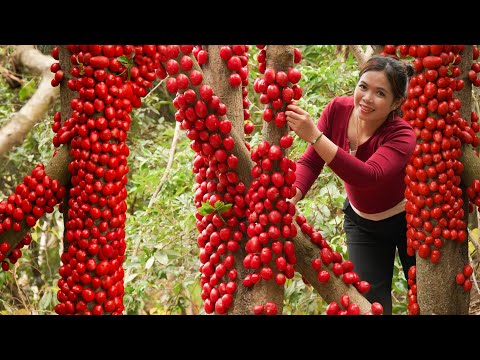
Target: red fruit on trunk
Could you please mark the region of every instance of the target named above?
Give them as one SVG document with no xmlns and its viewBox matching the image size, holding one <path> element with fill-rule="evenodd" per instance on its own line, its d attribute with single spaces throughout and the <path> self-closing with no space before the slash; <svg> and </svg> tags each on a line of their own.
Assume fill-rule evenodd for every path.
<svg viewBox="0 0 480 360">
<path fill-rule="evenodd" d="M 375 302 L 371 304 L 371 309 L 373 314 L 376 315 L 382 315 L 383 313 L 383 307 L 380 303 L 376 302 Z"/>
</svg>

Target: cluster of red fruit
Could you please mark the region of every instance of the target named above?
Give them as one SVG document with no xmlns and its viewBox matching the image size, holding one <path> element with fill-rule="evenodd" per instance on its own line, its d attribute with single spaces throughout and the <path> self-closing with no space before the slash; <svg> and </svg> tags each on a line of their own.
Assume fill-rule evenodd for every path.
<svg viewBox="0 0 480 360">
<path fill-rule="evenodd" d="M 145 96 L 157 76 L 166 76 L 161 63 L 168 58 L 167 47 L 152 45 L 137 46 L 129 45 L 69 45 L 71 67 L 68 88 L 80 95 L 71 101 L 72 115 L 61 124 L 60 113 L 55 114 L 53 128 L 54 134 L 53 145 L 70 144 L 70 154 L 73 160 L 68 166 L 72 186 L 69 193 L 64 252 L 61 256 L 59 288 L 55 310 L 58 314 L 123 314 L 124 278 L 125 240 L 126 202 L 127 192 L 125 187 L 129 170 L 127 163 L 129 152 L 126 140 L 131 121 L 129 114 L 133 108 L 141 105 L 141 97 Z M 64 77 L 58 75 L 61 67 L 54 64 L 51 69 L 56 74 L 55 78 L 59 84 Z M 52 50 L 52 56 L 58 61 L 58 49 Z"/>
<path fill-rule="evenodd" d="M 296 236 L 297 232 L 293 219 L 295 212 L 295 205 L 286 200 L 295 195 L 296 188 L 294 188 L 296 163 L 284 156 L 281 147 L 277 145 L 271 145 L 266 141 L 262 141 L 251 151 L 251 158 L 256 164 L 251 170 L 253 180 L 245 198 L 248 208 L 246 212 L 249 224 L 247 230 L 248 240 L 245 247 L 247 254 L 243 261 L 244 268 L 254 270 L 244 278 L 243 284 L 248 287 L 254 285 L 261 279 L 268 281 L 274 278 L 277 284 L 282 286 L 287 278 L 291 279 L 295 275 L 293 266 L 296 262 L 294 246 L 290 239 Z M 271 265 L 274 261 L 277 271 L 275 275 Z"/>
<path fill-rule="evenodd" d="M 351 302 L 349 297 L 346 293 L 340 297 L 340 303 L 335 302 L 331 302 L 327 307 L 326 312 L 327 315 L 361 315 L 361 311 L 359 305 Z M 383 307 L 379 302 L 375 302 L 371 304 L 371 311 L 366 311 L 363 315 L 383 315 Z"/>
<path fill-rule="evenodd" d="M 282 137 L 281 147 L 263 142 L 251 152 L 251 157 L 257 163 L 252 172 L 254 180 L 247 193 L 235 170 L 239 160 L 231 153 L 235 145 L 230 133 L 232 127 L 230 121 L 224 118 L 226 107 L 214 94 L 210 86 L 193 82 L 191 73 L 185 78 L 193 83 L 182 88 L 170 85 L 174 80 L 167 80 L 167 89 L 177 92 L 174 104 L 178 110 L 175 117 L 192 141 L 191 148 L 196 152 L 193 169 L 197 183 L 195 196 L 197 227 L 200 232 L 197 240 L 200 247 L 202 296 L 205 312 L 223 314 L 232 306 L 232 296 L 236 289 L 237 272 L 234 268 L 234 255 L 246 233 L 249 239 L 246 245 L 247 254 L 242 265 L 254 271 L 243 279 L 243 285 L 252 286 L 262 278 L 269 280 L 275 276 L 270 264 L 274 260 L 281 272 L 274 277 L 279 285 L 283 285 L 287 277 L 294 277 L 293 265 L 295 261 L 293 243 L 281 240 L 295 236 L 296 228 L 292 223 L 295 207 L 285 200 L 291 197 L 294 179 L 294 162 L 283 156 L 283 150 L 290 146 L 293 140 L 290 135 Z M 220 56 L 226 63 L 231 73 L 230 82 L 231 87 L 243 86 L 242 92 L 245 121 L 250 115 L 245 112 L 248 106 L 246 87 L 248 83 L 248 46 L 244 45 L 221 46 Z M 254 313 L 277 314 L 276 305 L 272 303 L 256 306 Z M 298 82 L 299 76 L 292 70 L 292 79 Z M 191 67 L 182 67 L 182 72 L 188 72 Z M 277 102 L 285 105 L 280 97 Z M 249 225 L 244 221 L 246 216 L 249 221 Z M 252 132 L 245 126 L 246 133 Z M 181 64 L 188 62 L 180 60 Z"/>
<path fill-rule="evenodd" d="M 412 156 L 406 168 L 405 180 L 407 187 L 405 192 L 407 217 L 407 252 L 413 256 L 418 249 L 419 257 L 430 259 L 434 264 L 440 260 L 440 252 L 444 239 L 463 243 L 467 237 L 464 215 L 460 175 L 463 171 L 463 166 L 458 159 L 461 154 L 460 146 L 471 130 L 461 117 L 460 108 L 462 103 L 453 96 L 454 91 L 463 88 L 463 81 L 454 79 L 460 75 L 459 62 L 464 46 L 458 45 L 401 45 L 393 50 L 398 51 L 402 57 L 407 55 L 415 57 L 414 64 L 418 73 L 411 78 L 408 89 L 408 97 L 402 105 L 403 116 L 413 127 L 417 135 L 417 143 Z"/>
<path fill-rule="evenodd" d="M 294 100 L 299 100 L 302 95 L 302 88 L 297 84 L 301 77 L 299 70 L 294 68 L 290 68 L 287 73 L 283 71 L 276 72 L 273 68 L 267 68 L 263 78 L 257 78 L 254 83 L 254 91 L 261 94 L 259 99 L 261 103 L 267 105 L 263 112 L 263 121 L 270 122 L 273 120 L 276 126 L 280 128 L 284 127 L 286 124 L 286 117 L 284 112 L 285 106 L 289 104 Z"/>
<path fill-rule="evenodd" d="M 469 291 L 472 287 L 472 282 L 470 278 L 473 273 L 473 269 L 471 265 L 467 264 L 463 266 L 462 272 L 457 273 L 455 280 L 456 280 L 457 284 L 463 287 L 464 291 Z"/>
<path fill-rule="evenodd" d="M 181 128 L 186 130 L 186 136 L 192 141 L 190 146 L 195 153 L 192 170 L 195 174 L 196 188 L 194 200 L 197 210 L 195 214 L 197 228 L 200 233 L 196 239 L 200 248 L 201 293 L 206 313 L 224 314 L 233 304 L 233 294 L 236 290 L 237 271 L 234 267 L 234 253 L 238 251 L 246 229 L 246 223 L 240 221 L 245 215 L 245 207 L 244 194 L 246 190 L 244 183 L 240 181 L 236 169 L 239 159 L 232 153 L 235 143 L 230 134 L 233 125 L 225 116 L 227 108 L 214 93 L 210 85 L 204 84 L 201 66 L 207 62 L 209 55 L 206 49 L 191 45 L 169 45 L 170 57 L 165 66 L 166 72 L 169 76 L 166 83 L 167 91 L 176 94 L 173 104 L 177 110 L 175 117 L 176 121 L 181 123 Z M 195 66 L 195 59 L 200 67 Z"/>
<path fill-rule="evenodd" d="M 29 228 L 34 227 L 38 219 L 46 213 L 52 213 L 55 205 L 62 201 L 66 191 L 64 187 L 60 185 L 59 180 L 53 180 L 46 174 L 43 164 L 39 164 L 34 169 L 30 175 L 24 177 L 24 181 L 16 187 L 15 193 L 10 195 L 7 199 L 0 202 L 0 235 L 5 232 L 11 229 L 18 232 L 25 226 Z M 8 241 L 0 242 L 0 260 L 2 263 L 2 270 L 7 271 L 10 267 L 8 260 L 13 264 L 22 256 L 21 247 L 30 245 L 31 237 L 28 233 L 13 249 Z"/>
</svg>

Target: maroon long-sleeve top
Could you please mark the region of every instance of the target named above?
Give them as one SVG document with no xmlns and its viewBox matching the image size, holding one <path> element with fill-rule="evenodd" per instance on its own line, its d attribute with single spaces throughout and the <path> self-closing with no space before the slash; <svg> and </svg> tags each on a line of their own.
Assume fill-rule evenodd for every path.
<svg viewBox="0 0 480 360">
<path fill-rule="evenodd" d="M 358 147 L 355 157 L 349 154 L 349 141 L 347 136 L 348 122 L 354 106 L 353 96 L 336 97 L 325 107 L 317 124 L 318 128 L 333 142 L 337 145 L 338 149 L 334 158 L 328 165 L 344 182 L 346 193 L 349 200 L 356 209 L 368 214 L 373 214 L 385 211 L 396 205 L 404 198 L 405 184 L 405 167 L 415 147 L 416 137 L 414 130 L 406 121 L 397 116 L 384 122 L 369 139 Z M 297 164 L 295 185 L 305 195 L 319 175 L 326 162 L 318 155 L 313 146 L 309 145 Z"/>
</svg>

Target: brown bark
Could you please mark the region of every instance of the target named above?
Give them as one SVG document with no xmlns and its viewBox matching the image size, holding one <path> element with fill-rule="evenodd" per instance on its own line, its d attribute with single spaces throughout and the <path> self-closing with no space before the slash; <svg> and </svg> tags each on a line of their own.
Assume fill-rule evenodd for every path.
<svg viewBox="0 0 480 360">
<path fill-rule="evenodd" d="M 362 68 L 368 59 L 367 55 L 363 50 L 360 45 L 348 45 L 348 46 L 350 50 L 354 55 L 358 63 L 360 69 L 361 68 Z"/>
<path fill-rule="evenodd" d="M 43 76 L 38 88 L 31 98 L 27 102 L 10 120 L 0 131 L 0 156 L 4 155 L 14 146 L 21 143 L 32 127 L 37 123 L 43 119 L 53 101 L 58 97 L 59 91 L 58 87 L 52 87 L 50 83 L 54 75 L 50 70 L 50 66 L 55 60 L 50 56 L 44 55 L 31 45 L 21 45 L 16 48 L 13 58 L 18 67 L 22 66 L 31 72 Z"/>
<path fill-rule="evenodd" d="M 204 80 L 203 84 L 209 84 L 212 88 L 214 93 L 227 106 L 227 114 L 223 117 L 231 121 L 232 125 L 232 129 L 230 136 L 234 139 L 235 145 L 232 153 L 239 158 L 238 166 L 236 169 L 240 180 L 249 188 L 252 180 L 251 175 L 251 170 L 253 166 L 253 162 L 250 158 L 250 154 L 246 147 L 244 142 L 242 94 L 240 86 L 235 88 L 232 87 L 229 82 L 229 77 L 231 73 L 226 64 L 219 56 L 221 45 L 209 45 L 207 48 L 209 55 L 209 61 L 203 66 Z M 228 313 L 231 314 L 246 314 L 253 313 L 253 307 L 251 307 L 251 291 L 247 288 L 238 280 L 237 286 L 237 290 L 233 304 Z M 242 263 L 246 253 L 244 248 L 246 239 L 241 242 L 238 252 L 235 255 L 235 267 L 238 272 L 238 279 L 244 278 L 247 270 L 243 268 Z"/>
<path fill-rule="evenodd" d="M 463 287 L 458 285 L 455 280 L 456 273 L 462 272 L 464 265 L 468 263 L 468 240 L 463 243 L 454 242 L 454 241 L 443 239 L 444 245 L 441 249 L 441 259 L 437 264 L 433 264 L 429 259 L 423 259 L 417 254 L 416 258 L 417 264 L 417 299 L 420 309 L 420 314 L 463 315 L 468 314 L 469 308 L 469 294 L 463 290 Z M 472 63 L 472 46 L 465 46 L 462 56 L 462 60 L 460 64 L 462 76 L 465 83 L 464 88 L 455 95 L 462 101 L 461 113 L 464 119 L 470 120 L 471 106 L 471 82 L 468 80 L 467 75 Z M 464 164 L 466 171 L 462 179 L 469 178 L 473 175 L 470 166 L 474 164 L 478 167 L 478 159 L 471 163 L 465 162 Z M 463 199 L 465 204 L 465 214 L 464 221 L 468 223 L 468 200 L 464 195 Z M 464 151 L 464 156 L 460 160 L 462 162 L 467 159 L 471 159 L 471 151 Z"/>
<path fill-rule="evenodd" d="M 63 123 L 71 117 L 73 110 L 70 105 L 72 100 L 77 97 L 78 93 L 70 90 L 67 85 L 69 79 L 76 79 L 71 75 L 71 71 L 72 64 L 70 60 L 71 53 L 70 52 L 65 45 L 59 45 L 59 61 L 65 74 L 63 80 L 60 85 L 61 118 Z M 67 229 L 66 224 L 68 220 L 68 216 L 70 193 L 71 183 L 70 174 L 67 170 L 67 177 L 63 183 L 66 188 L 66 194 L 63 200 L 63 211 L 64 231 L 63 238 L 64 240 Z M 70 144 L 63 144 L 69 156 L 64 164 L 65 168 L 73 160 L 70 156 L 70 151 L 71 149 Z M 64 242 L 64 249 L 67 249 L 69 243 Z"/>
<path fill-rule="evenodd" d="M 254 306 L 270 302 L 274 302 L 277 306 L 278 314 L 282 314 L 284 293 L 284 286 L 279 286 L 274 279 L 267 281 L 261 280 L 256 284 L 249 288 L 240 285 L 238 288 L 233 308 L 231 314 L 252 314 Z M 293 46 L 275 46 L 269 45 L 267 48 L 267 68 L 272 68 L 277 72 L 281 70 L 287 72 L 289 67 L 293 67 Z M 279 129 L 273 121 L 265 125 L 263 129 L 263 140 L 267 141 L 270 145 L 279 144 L 280 139 L 287 131 L 287 126 Z M 236 267 L 242 280 L 248 272 L 242 265 L 243 257 L 246 255 L 242 244 L 240 253 L 236 260 Z M 276 274 L 275 267 L 273 265 L 274 274 Z"/>
</svg>

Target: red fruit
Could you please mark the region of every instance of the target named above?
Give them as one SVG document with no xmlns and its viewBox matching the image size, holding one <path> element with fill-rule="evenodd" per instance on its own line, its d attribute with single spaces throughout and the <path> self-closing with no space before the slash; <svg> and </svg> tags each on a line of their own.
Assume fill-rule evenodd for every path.
<svg viewBox="0 0 480 360">
<path fill-rule="evenodd" d="M 260 305 L 255 306 L 253 311 L 255 315 L 262 315 L 264 312 L 264 307 L 261 303 Z"/>
<path fill-rule="evenodd" d="M 470 291 L 471 287 L 472 289 L 472 284 L 471 280 L 467 279 L 467 281 L 466 279 L 463 285 L 464 291 Z"/>
<path fill-rule="evenodd" d="M 457 274 L 455 279 L 456 279 L 457 284 L 462 285 L 463 285 L 465 281 L 465 277 L 463 273 L 459 273 Z"/>
<path fill-rule="evenodd" d="M 416 266 L 411 266 L 408 271 L 408 279 L 410 279 L 414 280 L 416 277 Z"/>
<path fill-rule="evenodd" d="M 468 278 L 473 274 L 473 268 L 468 264 L 464 266 L 463 271 L 463 273 L 467 279 Z"/>
<path fill-rule="evenodd" d="M 330 273 L 326 270 L 321 270 L 318 274 L 318 278 L 319 282 L 324 283 L 328 282 L 330 278 Z"/>
<path fill-rule="evenodd" d="M 340 301 L 341 306 L 346 309 L 346 307 L 347 309 L 350 303 L 350 299 L 348 295 L 346 294 L 345 294 L 341 296 Z"/>
<path fill-rule="evenodd" d="M 294 68 L 290 68 L 288 71 L 288 80 L 293 84 L 297 84 L 301 77 L 301 74 L 299 70 Z"/>
<path fill-rule="evenodd" d="M 424 259 L 426 259 L 430 254 L 430 246 L 426 244 L 423 244 L 419 247 L 418 252 L 419 256 Z"/>
<path fill-rule="evenodd" d="M 364 294 L 366 293 L 370 290 L 370 286 L 369 282 L 365 281 L 360 281 L 358 284 L 357 289 L 360 293 Z"/>
<path fill-rule="evenodd" d="M 255 126 L 254 125 L 251 121 L 249 121 L 244 124 L 244 131 L 246 135 L 251 134 L 254 130 Z"/>
<path fill-rule="evenodd" d="M 300 49 L 296 48 L 294 48 L 294 63 L 298 63 L 300 62 L 302 58 L 302 54 Z"/>
<path fill-rule="evenodd" d="M 220 56 L 223 60 L 228 61 L 232 55 L 232 49 L 228 46 L 222 46 L 220 49 Z"/>
<path fill-rule="evenodd" d="M 265 313 L 268 315 L 276 315 L 278 312 L 277 305 L 275 303 L 271 302 L 267 302 L 265 305 Z"/>
<path fill-rule="evenodd" d="M 90 61 L 89 65 L 97 69 L 102 69 L 108 67 L 110 63 L 110 59 L 108 57 L 104 56 L 95 56 L 91 58 Z"/>
<path fill-rule="evenodd" d="M 376 302 L 375 302 L 371 304 L 371 309 L 373 314 L 376 315 L 382 315 L 383 313 L 383 307 L 380 303 Z"/>
<path fill-rule="evenodd" d="M 285 135 L 281 137 L 280 142 L 280 146 L 285 149 L 290 147 L 293 143 L 293 137 L 289 134 L 285 134 Z"/>
<path fill-rule="evenodd" d="M 85 301 L 86 302 L 90 302 L 94 300 L 95 298 L 95 293 L 92 289 L 88 288 L 86 288 L 82 290 L 82 296 Z"/>
<path fill-rule="evenodd" d="M 338 313 L 340 309 L 339 305 L 335 302 L 331 302 L 327 307 L 326 312 L 327 315 L 334 315 L 338 314 Z"/>
<path fill-rule="evenodd" d="M 338 276 L 342 275 L 344 270 L 343 269 L 342 265 L 339 263 L 334 263 L 332 266 L 332 272 L 337 276 Z"/>
<path fill-rule="evenodd" d="M 238 73 L 234 73 L 230 75 L 229 80 L 231 86 L 233 87 L 237 87 L 241 85 L 242 81 L 242 80 L 239 74 Z"/>
<path fill-rule="evenodd" d="M 277 273 L 275 277 L 275 280 L 277 284 L 281 286 L 285 284 L 286 280 L 286 276 L 285 275 L 281 273 Z"/>
<path fill-rule="evenodd" d="M 360 313 L 360 308 L 358 304 L 354 304 L 352 303 L 348 305 L 347 313 L 350 315 L 359 315 Z"/>
<path fill-rule="evenodd" d="M 319 270 L 321 269 L 322 264 L 320 259 L 318 258 L 314 258 L 316 259 L 313 259 L 311 264 L 313 269 L 318 271 Z"/>
</svg>

